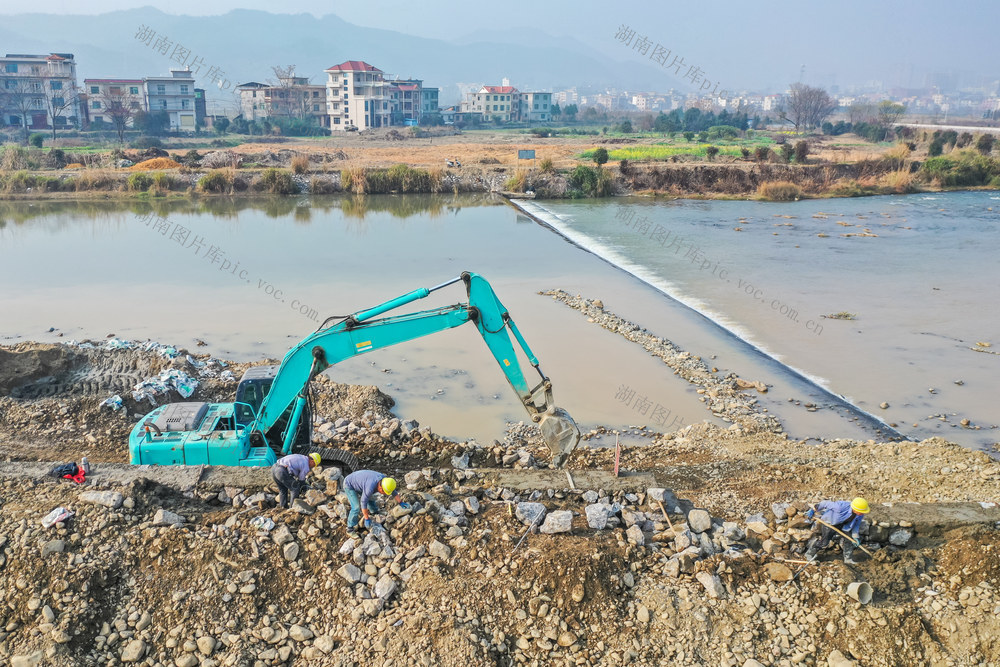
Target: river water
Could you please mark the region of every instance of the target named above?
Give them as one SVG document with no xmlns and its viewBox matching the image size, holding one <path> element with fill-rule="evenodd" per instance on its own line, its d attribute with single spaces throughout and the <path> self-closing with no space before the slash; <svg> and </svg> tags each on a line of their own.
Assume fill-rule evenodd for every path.
<svg viewBox="0 0 1000 667">
<path fill-rule="evenodd" d="M 995 374 L 998 365 L 997 264 L 989 255 L 997 248 L 996 199 L 978 192 L 941 195 L 776 204 L 752 202 L 661 202 L 632 198 L 603 202 L 531 202 L 531 212 L 550 227 L 486 197 L 390 196 L 360 198 L 278 198 L 160 202 L 0 203 L 0 342 L 125 338 L 156 340 L 239 360 L 278 358 L 327 316 L 354 312 L 472 269 L 489 279 L 554 383 L 555 397 L 585 428 L 650 423 L 617 398 L 625 388 L 667 408 L 675 425 L 712 418 L 693 389 L 640 349 L 537 291 L 556 288 L 603 300 L 608 309 L 745 378 L 763 380 L 773 387 L 761 399 L 795 437 L 874 437 L 871 428 L 827 393 L 840 394 L 911 436 L 939 434 L 971 447 L 986 447 L 996 441 Z M 462 327 L 340 363 L 329 372 L 336 380 L 378 385 L 397 399 L 396 414 L 417 419 L 446 435 L 489 441 L 502 435 L 504 422 L 526 417 L 473 327 Z M 465 300 L 464 290 L 457 284 L 407 308 L 409 312 Z M 822 318 L 841 310 L 857 314 L 855 321 Z M 986 430 L 956 426 L 963 417 Z M 840 236 L 869 229 L 878 236 Z M 811 401 L 822 409 L 808 413 L 803 406 Z"/>
<path fill-rule="evenodd" d="M 1000 199 L 995 192 L 959 192 L 936 194 L 773 203 L 744 201 L 659 201 L 647 198 L 628 198 L 599 202 L 526 202 L 526 208 L 581 247 L 623 268 L 657 289 L 696 310 L 759 349 L 912 437 L 938 435 L 971 447 L 988 448 L 1000 438 L 996 425 L 1000 420 L 1000 308 Z M 830 318 L 845 312 L 855 319 Z"/>
</svg>

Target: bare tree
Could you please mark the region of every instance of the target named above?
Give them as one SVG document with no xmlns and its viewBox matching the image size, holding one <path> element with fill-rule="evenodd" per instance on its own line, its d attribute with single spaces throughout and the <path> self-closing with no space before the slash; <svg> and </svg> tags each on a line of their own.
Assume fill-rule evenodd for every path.
<svg viewBox="0 0 1000 667">
<path fill-rule="evenodd" d="M 46 105 L 51 124 L 52 136 L 55 140 L 58 126 L 57 119 L 62 117 L 66 111 L 74 109 L 79 101 L 79 92 L 74 81 L 68 79 L 69 87 L 66 86 L 66 77 L 47 75 L 43 75 L 42 83 L 45 94 Z"/>
<path fill-rule="evenodd" d="M 303 77 L 295 77 L 296 65 L 290 65 L 286 67 L 272 66 L 276 80 L 267 81 L 271 87 L 270 96 L 271 100 L 269 114 L 303 119 L 308 115 L 309 101 L 305 96 L 304 92 L 295 81 Z"/>
<path fill-rule="evenodd" d="M 872 122 L 876 114 L 876 110 L 874 105 L 868 102 L 860 102 L 849 105 L 848 109 L 848 120 L 853 125 L 862 122 Z"/>
<path fill-rule="evenodd" d="M 23 139 L 26 146 L 28 144 L 29 130 L 28 117 L 33 114 L 46 114 L 46 103 L 41 81 L 37 78 L 20 76 L 8 78 L 3 80 L 4 103 L 3 108 L 15 112 L 23 130 Z"/>
<path fill-rule="evenodd" d="M 778 112 L 780 118 L 794 125 L 796 132 L 800 131 L 800 128 L 807 130 L 817 127 L 837 108 L 837 102 L 827 94 L 825 90 L 800 83 L 793 83 L 790 87 L 790 93 Z"/>
<path fill-rule="evenodd" d="M 118 135 L 120 145 L 124 143 L 124 133 L 141 108 L 138 97 L 130 93 L 126 84 L 117 86 L 109 86 L 107 91 L 101 97 L 104 115 L 108 116 Z"/>
</svg>

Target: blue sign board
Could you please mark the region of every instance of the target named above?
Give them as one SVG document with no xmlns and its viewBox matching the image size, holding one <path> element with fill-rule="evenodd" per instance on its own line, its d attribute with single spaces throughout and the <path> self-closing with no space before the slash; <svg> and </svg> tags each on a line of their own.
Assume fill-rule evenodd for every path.
<svg viewBox="0 0 1000 667">
<path fill-rule="evenodd" d="M 518 159 L 535 159 L 535 150 L 518 150 Z"/>
</svg>

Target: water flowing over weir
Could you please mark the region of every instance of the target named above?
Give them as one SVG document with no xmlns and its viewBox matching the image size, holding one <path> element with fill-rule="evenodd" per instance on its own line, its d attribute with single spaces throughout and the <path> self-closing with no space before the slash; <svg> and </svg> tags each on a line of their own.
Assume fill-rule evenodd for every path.
<svg viewBox="0 0 1000 667">
<path fill-rule="evenodd" d="M 653 276 L 642 267 L 631 263 L 612 250 L 593 242 L 584 235 L 575 232 L 554 214 L 534 202 L 512 200 L 511 203 L 540 224 L 550 229 L 581 249 L 598 257 L 659 291 L 666 297 L 684 304 L 714 326 L 720 329 L 748 352 L 761 358 L 772 364 L 778 372 L 786 373 L 809 384 L 819 393 L 856 418 L 866 430 L 871 432 L 874 437 L 906 439 L 906 436 L 879 419 L 856 406 L 846 398 L 835 393 L 823 385 L 821 380 L 811 377 L 804 372 L 783 363 L 751 341 L 735 326 L 707 311 L 697 300 L 678 294 L 675 287 Z"/>
</svg>

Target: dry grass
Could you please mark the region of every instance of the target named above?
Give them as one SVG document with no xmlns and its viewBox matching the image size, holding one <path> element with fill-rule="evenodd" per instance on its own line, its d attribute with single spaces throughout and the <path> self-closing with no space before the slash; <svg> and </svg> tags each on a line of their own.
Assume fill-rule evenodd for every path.
<svg viewBox="0 0 1000 667">
<path fill-rule="evenodd" d="M 73 182 L 77 191 L 96 190 L 118 190 L 119 179 L 116 173 L 110 170 L 98 169 L 83 169 Z"/>
<path fill-rule="evenodd" d="M 785 181 L 774 181 L 762 183 L 758 189 L 758 196 L 762 199 L 773 201 L 788 201 L 797 200 L 802 196 L 802 191 L 800 187 L 793 183 Z"/>
<path fill-rule="evenodd" d="M 291 168 L 295 174 L 303 174 L 308 172 L 309 168 L 309 159 L 307 155 L 298 154 L 291 161 Z"/>
<path fill-rule="evenodd" d="M 876 184 L 881 187 L 886 188 L 897 194 L 909 193 L 914 191 L 914 176 L 907 167 L 881 175 Z"/>
</svg>

